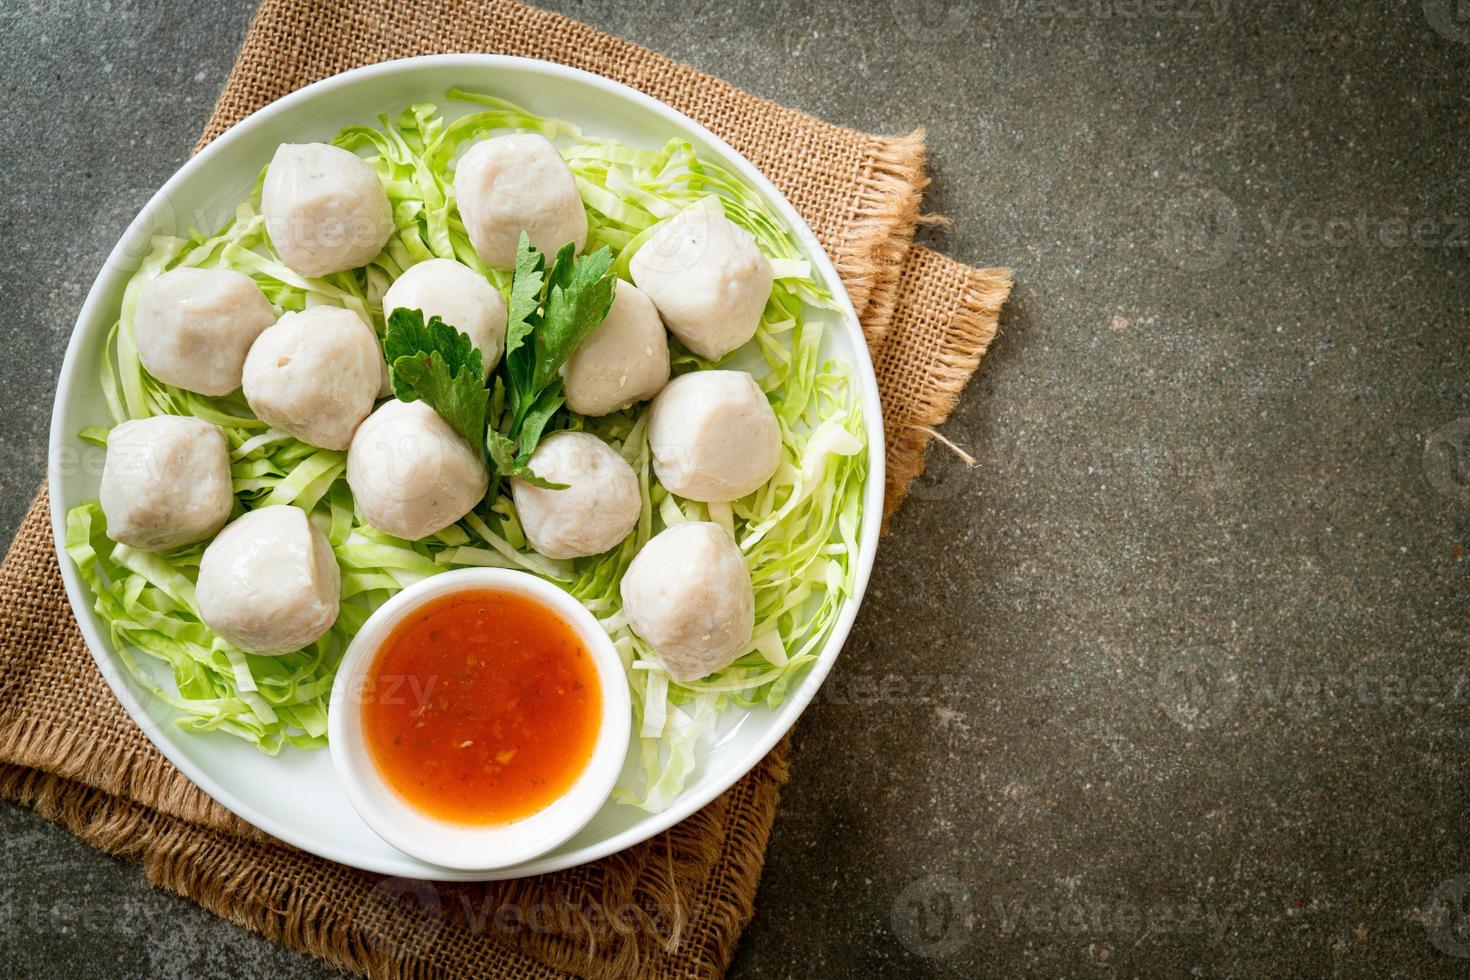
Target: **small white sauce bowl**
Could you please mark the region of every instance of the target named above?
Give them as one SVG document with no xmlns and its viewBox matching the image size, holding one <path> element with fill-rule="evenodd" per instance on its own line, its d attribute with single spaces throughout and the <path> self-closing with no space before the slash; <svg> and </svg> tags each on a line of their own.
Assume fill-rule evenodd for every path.
<svg viewBox="0 0 1470 980">
<path fill-rule="evenodd" d="M 352 806 L 373 831 L 391 845 L 416 858 L 448 869 L 481 871 L 513 866 L 553 850 L 582 828 L 605 803 L 625 761 L 631 731 L 631 701 L 623 665 L 611 641 L 594 616 L 575 599 L 551 583 L 530 574 L 507 569 L 485 568 L 449 571 L 417 582 L 394 596 L 372 614 L 347 648 L 334 682 L 329 713 L 329 741 L 332 764 Z M 467 590 L 490 590 L 523 596 L 551 609 L 577 633 L 592 658 L 601 690 L 602 718 L 592 754 L 582 773 L 565 793 L 543 809 L 510 823 L 472 826 L 438 820 L 409 804 L 382 777 L 367 746 L 362 723 L 365 681 L 381 647 L 395 626 L 431 600 Z"/>
</svg>

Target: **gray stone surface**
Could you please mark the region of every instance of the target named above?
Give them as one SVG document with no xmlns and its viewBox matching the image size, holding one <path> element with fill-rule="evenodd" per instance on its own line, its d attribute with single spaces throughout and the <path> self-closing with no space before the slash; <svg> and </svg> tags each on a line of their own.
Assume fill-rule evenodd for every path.
<svg viewBox="0 0 1470 980">
<path fill-rule="evenodd" d="M 829 686 L 799 726 L 795 764 L 736 975 L 1463 975 L 1470 971 L 1468 784 L 1470 631 L 1463 549 L 1470 545 L 1470 176 L 1470 23 L 1454 1 L 1275 4 L 1166 0 L 711 4 L 559 3 L 565 11 L 792 105 L 867 130 L 928 129 L 935 180 L 927 201 L 955 223 L 926 238 L 964 261 L 1014 265 L 1019 283 L 996 347 L 944 432 L 980 459 L 972 471 L 939 454 L 885 541 L 854 638 Z M 0 383 L 0 525 L 9 536 L 42 474 L 49 396 L 72 320 L 100 260 L 149 193 L 185 158 L 245 29 L 249 2 L 66 5 L 7 1 L 0 16 L 7 359 Z M 101 857 L 31 814 L 0 807 L 0 963 L 7 975 L 310 976 L 328 972 L 146 885 L 136 870 Z"/>
</svg>

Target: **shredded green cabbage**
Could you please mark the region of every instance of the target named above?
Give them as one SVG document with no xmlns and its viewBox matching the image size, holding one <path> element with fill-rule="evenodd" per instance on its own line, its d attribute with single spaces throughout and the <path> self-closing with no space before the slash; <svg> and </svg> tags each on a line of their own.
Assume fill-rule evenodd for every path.
<svg viewBox="0 0 1470 980">
<path fill-rule="evenodd" d="M 374 609 L 412 581 L 455 567 L 515 567 L 556 581 L 599 617 L 627 666 L 640 749 L 637 779 L 614 794 L 621 801 L 656 812 L 676 798 L 697 767 L 699 742 L 725 708 L 776 707 L 817 656 L 844 599 L 853 594 L 865 467 L 865 437 L 859 397 L 847 364 L 819 359 L 823 318 L 812 314 L 840 308 L 813 276 L 793 235 L 742 180 L 675 138 L 656 151 L 589 136 L 567 122 L 539 117 L 496 97 L 454 89 L 447 98 L 481 107 L 450 121 L 431 104 L 412 105 L 395 120 L 343 129 L 335 144 L 369 156 L 393 205 L 396 230 L 381 254 L 365 268 L 322 278 L 301 277 L 285 266 L 269 242 L 258 209 L 260 182 L 222 232 L 159 238 L 126 289 L 117 324 L 108 336 L 100 383 L 113 422 L 159 414 L 193 415 L 222 426 L 230 442 L 237 516 L 250 508 L 279 505 L 300 506 L 328 536 L 342 571 L 342 613 L 329 633 L 306 650 L 277 657 L 246 655 L 213 634 L 200 620 L 192 592 L 203 544 L 152 555 L 108 540 L 100 504 L 86 500 L 68 512 L 67 550 L 88 585 L 121 662 L 142 688 L 174 708 L 187 730 L 227 732 L 267 752 L 325 746 L 329 692 L 344 647 Z M 415 543 L 393 538 L 362 523 L 344 479 L 345 454 L 312 447 L 255 419 L 240 393 L 213 399 L 161 384 L 142 370 L 133 340 L 132 319 L 141 293 L 162 271 L 183 266 L 235 269 L 250 274 L 282 312 L 326 304 L 351 308 L 383 332 L 381 298 L 390 283 L 412 264 L 434 257 L 453 258 L 480 272 L 504 291 L 510 275 L 479 260 L 453 205 L 452 165 L 462 145 L 492 133 L 536 131 L 559 143 L 589 214 L 588 249 L 609 245 L 619 276 L 658 222 L 691 207 L 717 209 L 753 234 L 776 270 L 776 282 L 755 339 L 766 372 L 758 377 L 782 425 L 782 463 L 768 485 L 735 504 L 701 504 L 671 496 L 651 475 L 644 406 L 598 419 L 564 413 L 561 425 L 595 433 L 621 452 L 638 474 L 643 506 L 635 533 L 607 554 L 574 561 L 550 560 L 531 551 L 505 491 L 441 533 Z M 640 548 L 663 527 L 689 520 L 716 520 L 732 532 L 748 560 L 755 589 L 757 622 L 751 646 L 726 669 L 691 683 L 675 683 L 623 618 L 619 580 Z M 675 343 L 672 353 L 676 373 L 709 365 Z M 171 671 L 173 691 L 133 652 L 140 651 Z M 107 430 L 89 427 L 79 437 L 101 443 Z"/>
</svg>

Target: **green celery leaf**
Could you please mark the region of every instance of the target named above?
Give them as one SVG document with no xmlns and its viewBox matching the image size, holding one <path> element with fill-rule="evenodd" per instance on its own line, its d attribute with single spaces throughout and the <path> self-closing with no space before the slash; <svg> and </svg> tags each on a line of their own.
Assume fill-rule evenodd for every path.
<svg viewBox="0 0 1470 980">
<path fill-rule="evenodd" d="M 564 401 L 563 385 L 559 377 L 552 385 L 541 391 L 523 421 L 518 441 L 520 460 L 524 462 L 536 448 L 546 426 Z"/>
<path fill-rule="evenodd" d="M 566 484 L 553 483 L 537 476 L 530 470 L 525 458 L 516 458 L 515 443 L 510 439 L 492 428 L 486 434 L 486 447 L 498 473 L 504 476 L 518 478 L 539 488 L 557 490 L 566 488 Z"/>
<path fill-rule="evenodd" d="M 577 264 L 575 242 L 567 242 L 558 251 L 550 267 L 546 277 L 546 290 L 549 295 L 550 290 L 559 287 L 564 289 L 568 287 Z"/>
<path fill-rule="evenodd" d="M 568 484 L 555 483 L 537 476 L 529 467 L 523 463 L 518 462 L 517 467 L 510 475 L 540 489 L 557 490 L 567 489 Z"/>
<path fill-rule="evenodd" d="M 504 356 L 509 382 L 509 396 L 512 410 L 516 412 L 529 393 L 535 353 L 525 342 L 531 335 L 537 323 L 544 281 L 545 256 L 530 245 L 528 236 L 523 231 L 518 242 L 516 261 L 508 304 L 508 317 Z"/>
<path fill-rule="evenodd" d="M 550 384 L 563 364 L 587 335 L 605 319 L 612 304 L 617 280 L 611 272 L 612 256 L 606 246 L 575 262 L 569 273 L 562 273 L 559 255 L 547 300 L 543 319 L 534 336 L 536 355 L 532 386 L 538 392 Z"/>
<path fill-rule="evenodd" d="M 483 443 L 490 392 L 484 385 L 481 355 L 467 336 L 433 316 L 426 327 L 421 311 L 394 310 L 390 318 L 384 344 L 390 363 L 390 376 L 395 396 L 406 403 L 421 399 L 432 408 L 474 448 Z"/>
<path fill-rule="evenodd" d="M 492 428 L 487 430 L 486 437 L 486 448 L 497 470 L 503 473 L 509 474 L 515 469 L 516 461 L 515 443 L 505 435 Z"/>
<path fill-rule="evenodd" d="M 384 341 L 385 354 L 391 366 L 399 357 L 435 350 L 442 354 L 452 374 L 458 374 L 462 368 L 468 368 L 471 376 L 484 376 L 483 357 L 468 336 L 435 316 L 430 318 L 426 324 L 422 311 L 416 310 L 395 309 L 389 318 Z"/>
</svg>

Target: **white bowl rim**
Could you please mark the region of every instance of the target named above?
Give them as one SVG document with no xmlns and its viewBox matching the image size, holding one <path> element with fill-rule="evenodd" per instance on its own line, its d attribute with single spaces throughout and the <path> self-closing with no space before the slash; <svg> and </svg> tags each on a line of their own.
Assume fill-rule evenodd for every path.
<svg viewBox="0 0 1470 980">
<path fill-rule="evenodd" d="M 420 68 L 505 69 L 581 82 L 633 103 L 669 122 L 675 131 L 692 134 L 718 151 L 801 238 L 817 271 L 831 285 L 852 338 L 867 441 L 867 474 L 863 494 L 863 515 L 853 597 L 843 605 L 816 662 L 778 710 L 764 734 L 699 792 L 686 791 L 663 810 L 649 814 L 632 827 L 576 849 L 550 854 L 518 866 L 489 872 L 430 872 L 388 864 L 339 845 L 329 836 L 313 836 L 271 816 L 227 789 L 146 725 L 139 725 L 152 743 L 188 778 L 227 809 L 274 838 L 328 860 L 367 871 L 425 880 L 495 880 L 552 872 L 595 861 L 647 840 L 704 807 L 751 771 L 791 729 L 824 681 L 852 628 L 873 568 L 882 520 L 885 478 L 882 411 L 875 371 L 855 312 L 833 264 L 806 222 L 785 197 L 753 164 L 721 138 L 674 108 L 635 89 L 593 73 L 543 60 L 491 54 L 442 54 L 394 60 L 354 69 L 313 83 L 259 109 L 226 131 L 184 164 L 147 202 L 108 256 L 83 305 L 71 335 L 58 381 L 50 435 L 49 460 L 60 460 L 76 435 L 62 430 L 65 409 L 80 369 L 86 324 L 97 317 L 104 301 L 103 281 L 129 267 L 128 247 L 180 184 L 230 150 L 254 126 L 305 101 L 365 79 Z M 134 719 L 144 714 L 115 663 L 111 649 L 92 618 L 90 593 L 65 551 L 67 501 L 62 497 L 60 468 L 51 465 L 48 475 L 53 535 L 65 588 L 76 620 L 96 664 L 116 696 Z"/>
<path fill-rule="evenodd" d="M 523 863 L 559 846 L 588 823 L 608 799 L 625 761 L 631 733 L 631 701 L 626 670 L 610 637 L 587 608 L 555 584 L 522 570 L 498 568 L 461 568 L 423 579 L 398 592 L 371 614 L 349 644 L 334 680 L 328 715 L 329 747 L 333 768 L 352 807 L 375 833 L 396 848 L 431 865 L 465 871 L 487 871 Z M 389 786 L 373 762 L 362 733 L 360 688 L 393 628 L 432 601 L 459 593 L 481 590 L 522 596 L 551 610 L 581 638 L 595 666 L 602 707 L 597 737 L 586 765 L 568 789 L 545 808 L 505 825 L 459 827 L 417 812 Z"/>
</svg>

